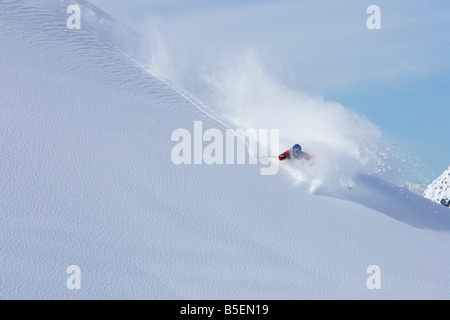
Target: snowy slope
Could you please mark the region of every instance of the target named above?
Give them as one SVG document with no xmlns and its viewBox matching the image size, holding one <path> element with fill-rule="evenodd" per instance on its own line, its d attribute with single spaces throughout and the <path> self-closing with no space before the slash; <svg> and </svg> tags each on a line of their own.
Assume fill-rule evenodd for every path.
<svg viewBox="0 0 450 320">
<path fill-rule="evenodd" d="M 222 125 L 202 112 L 178 93 L 143 69 L 122 52 L 132 53 L 133 47 L 114 31 L 118 25 L 103 13 L 82 1 L 78 1 L 89 14 L 80 30 L 68 30 L 66 8 L 74 1 L 2 0 L 0 4 L 0 43 L 4 44 L 0 51 L 0 273 L 0 298 L 77 299 L 102 298 L 198 299 L 359 298 L 450 298 L 450 255 L 450 223 L 448 209 L 373 177 L 360 176 L 352 189 L 323 187 L 312 194 L 293 184 L 291 175 L 285 170 L 274 176 L 261 176 L 257 165 L 174 165 L 170 157 L 172 132 L 178 128 L 192 129 L 194 120 L 203 120 L 203 126 L 224 129 Z M 375 264 L 381 267 L 382 290 L 370 290 L 366 287 L 367 267 Z M 80 290 L 67 290 L 67 267 L 73 263 L 81 268 L 82 286 Z"/>
<path fill-rule="evenodd" d="M 425 197 L 431 200 L 439 203 L 444 202 L 446 205 L 450 199 L 450 166 L 446 171 L 428 186 L 424 193 Z"/>
</svg>

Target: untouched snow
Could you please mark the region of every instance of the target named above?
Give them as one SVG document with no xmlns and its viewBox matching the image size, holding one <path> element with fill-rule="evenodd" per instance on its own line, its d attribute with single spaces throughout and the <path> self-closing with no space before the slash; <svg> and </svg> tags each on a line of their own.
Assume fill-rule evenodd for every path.
<svg viewBox="0 0 450 320">
<path fill-rule="evenodd" d="M 448 204 L 448 202 L 450 199 L 450 166 L 446 171 L 428 186 L 424 193 L 424 196 L 429 199 L 438 203 L 441 203 L 441 201 Z"/>
<path fill-rule="evenodd" d="M 23 1 L 1 0 L 0 8 L 0 89 L 0 298 L 77 299 L 146 298 L 155 299 L 250 299 L 359 298 L 363 299 L 450 298 L 450 216 L 447 208 L 377 178 L 364 175 L 356 176 L 352 188 L 324 184 L 312 194 L 292 182 L 292 175 L 283 168 L 277 176 L 260 176 L 258 165 L 174 165 L 171 160 L 171 134 L 177 127 L 192 130 L 194 121 L 202 120 L 204 128 L 225 128 L 170 87 L 147 72 L 126 55 L 133 53 L 133 45 L 122 41 L 114 30 L 120 27 L 103 13 L 83 1 L 78 1 L 87 14 L 80 30 L 68 30 L 66 8 L 72 1 Z M 66 268 L 73 264 L 81 268 L 81 290 L 68 290 Z M 381 290 L 368 290 L 366 268 L 377 264 L 381 270 Z"/>
</svg>

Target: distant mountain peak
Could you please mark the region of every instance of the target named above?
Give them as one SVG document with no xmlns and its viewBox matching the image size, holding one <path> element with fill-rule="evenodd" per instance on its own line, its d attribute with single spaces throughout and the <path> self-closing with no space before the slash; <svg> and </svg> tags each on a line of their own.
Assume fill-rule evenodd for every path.
<svg viewBox="0 0 450 320">
<path fill-rule="evenodd" d="M 449 168 L 440 176 L 428 186 L 424 193 L 424 197 L 448 207 L 450 204 L 450 165 Z"/>
</svg>

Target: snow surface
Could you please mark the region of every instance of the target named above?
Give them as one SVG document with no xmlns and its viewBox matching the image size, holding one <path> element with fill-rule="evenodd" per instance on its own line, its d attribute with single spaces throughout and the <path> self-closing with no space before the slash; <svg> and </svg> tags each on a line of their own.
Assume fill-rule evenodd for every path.
<svg viewBox="0 0 450 320">
<path fill-rule="evenodd" d="M 450 217 L 448 209 L 372 175 L 354 173 L 351 186 L 323 182 L 312 194 L 308 185 L 294 182 L 295 168 L 284 168 L 275 176 L 261 176 L 258 165 L 174 165 L 169 157 L 174 144 L 170 139 L 173 130 L 180 128 L 192 129 L 194 121 L 202 120 L 204 128 L 225 128 L 178 92 L 145 70 L 129 56 L 143 54 L 133 44 L 133 35 L 87 2 L 79 1 L 84 13 L 81 30 L 68 30 L 66 8 L 74 1 L 2 0 L 0 4 L 0 69 L 0 295 L 0 299 L 126 299 L 137 298 L 160 299 L 365 299 L 450 298 Z M 81 290 L 68 290 L 66 268 L 73 263 L 81 268 Z M 366 268 L 377 264 L 381 270 L 381 290 L 368 290 Z M 342 128 L 341 139 L 349 137 L 349 128 Z M 357 137 L 351 137 L 348 145 L 357 146 Z"/>
<path fill-rule="evenodd" d="M 439 203 L 443 200 L 447 201 L 450 200 L 450 166 L 446 171 L 430 184 L 424 192 L 424 196 L 429 199 L 438 203 Z"/>
</svg>

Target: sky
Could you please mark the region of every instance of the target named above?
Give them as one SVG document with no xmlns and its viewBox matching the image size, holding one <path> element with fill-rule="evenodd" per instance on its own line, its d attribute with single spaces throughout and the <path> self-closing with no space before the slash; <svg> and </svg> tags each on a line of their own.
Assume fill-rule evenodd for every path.
<svg viewBox="0 0 450 320">
<path fill-rule="evenodd" d="M 413 182 L 429 183 L 450 166 L 450 89 L 450 19 L 450 2 L 444 0 L 418 1 L 363 1 L 357 0 L 329 1 L 278 1 L 234 0 L 228 1 L 186 0 L 91 0 L 92 3 L 144 36 L 150 43 L 151 47 L 154 43 L 167 58 L 159 64 L 171 65 L 160 72 L 169 79 L 177 79 L 195 92 L 191 79 L 194 70 L 202 70 L 229 57 L 251 50 L 256 53 L 262 67 L 276 79 L 289 87 L 318 94 L 326 100 L 335 101 L 366 117 L 382 129 L 387 138 L 399 146 L 397 151 L 410 169 L 409 177 Z M 366 25 L 368 5 L 378 5 L 381 10 L 381 30 L 369 30 Z"/>
</svg>

